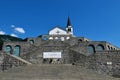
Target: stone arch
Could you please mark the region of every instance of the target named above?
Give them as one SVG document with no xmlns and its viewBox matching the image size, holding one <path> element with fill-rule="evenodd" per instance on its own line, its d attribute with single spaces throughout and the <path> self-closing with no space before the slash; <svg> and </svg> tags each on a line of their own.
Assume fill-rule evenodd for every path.
<svg viewBox="0 0 120 80">
<path fill-rule="evenodd" d="M 46 40 L 45 41 L 49 39 L 47 35 L 42 35 L 42 40 Z"/>
<path fill-rule="evenodd" d="M 78 42 L 82 42 L 83 40 L 82 39 L 78 39 Z"/>
<path fill-rule="evenodd" d="M 20 56 L 20 52 L 21 48 L 20 45 L 16 45 L 14 48 L 13 54 L 16 56 Z"/>
<path fill-rule="evenodd" d="M 113 50 L 113 47 L 111 47 L 111 50 Z"/>
<path fill-rule="evenodd" d="M 110 50 L 110 46 L 108 44 L 108 50 Z"/>
<path fill-rule="evenodd" d="M 88 54 L 94 54 L 95 53 L 95 49 L 94 45 L 90 44 L 90 46 L 89 44 L 87 48 Z"/>
<path fill-rule="evenodd" d="M 103 51 L 105 49 L 103 45 L 102 44 L 98 44 L 100 45 L 97 45 L 96 50 L 99 51 Z"/>
<path fill-rule="evenodd" d="M 34 40 L 30 40 L 30 42 L 29 40 L 30 44 L 34 45 L 32 44 L 34 44 Z"/>
<path fill-rule="evenodd" d="M 6 53 L 11 54 L 12 54 L 12 46 L 10 45 L 6 45 L 5 50 Z"/>
<path fill-rule="evenodd" d="M 115 50 L 116 50 L 116 48 L 112 48 Z"/>
</svg>

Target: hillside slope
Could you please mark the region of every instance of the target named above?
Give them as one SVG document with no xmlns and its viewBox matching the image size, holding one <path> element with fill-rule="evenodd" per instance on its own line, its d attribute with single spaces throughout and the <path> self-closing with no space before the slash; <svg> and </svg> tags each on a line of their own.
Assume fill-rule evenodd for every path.
<svg viewBox="0 0 120 80">
<path fill-rule="evenodd" d="M 12 41 L 23 41 L 23 39 L 15 37 L 8 35 L 0 35 L 0 51 L 2 48 L 3 42 Z"/>
</svg>

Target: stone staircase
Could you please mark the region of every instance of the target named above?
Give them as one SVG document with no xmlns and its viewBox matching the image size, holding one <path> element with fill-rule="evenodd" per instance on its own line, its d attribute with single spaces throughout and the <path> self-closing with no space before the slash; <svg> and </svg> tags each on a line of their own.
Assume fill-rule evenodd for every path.
<svg viewBox="0 0 120 80">
<path fill-rule="evenodd" d="M 29 65 L 22 67 L 24 66 L 13 68 L 4 72 L 0 73 L 0 80 L 120 80 L 116 78 L 115 78 L 105 75 L 99 74 L 97 73 L 92 70 L 85 69 L 80 67 L 74 66 L 76 65 L 66 64 L 31 64 L 33 65 Z"/>
</svg>

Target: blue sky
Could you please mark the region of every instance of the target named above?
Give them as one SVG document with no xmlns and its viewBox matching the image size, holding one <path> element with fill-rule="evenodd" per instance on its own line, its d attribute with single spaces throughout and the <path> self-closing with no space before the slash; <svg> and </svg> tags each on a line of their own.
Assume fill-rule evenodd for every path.
<svg viewBox="0 0 120 80">
<path fill-rule="evenodd" d="M 70 16 L 72 25 L 73 25 L 74 29 L 74 34 L 77 36 L 83 36 L 88 38 L 92 40 L 99 41 L 107 41 L 111 43 L 120 47 L 120 0 L 0 0 L 0 34 L 7 34 L 20 37 L 22 38 L 31 37 L 36 37 L 42 34 L 48 34 L 48 31 L 56 26 L 60 26 L 64 28 L 66 27 L 67 21 L 68 16 Z"/>
</svg>

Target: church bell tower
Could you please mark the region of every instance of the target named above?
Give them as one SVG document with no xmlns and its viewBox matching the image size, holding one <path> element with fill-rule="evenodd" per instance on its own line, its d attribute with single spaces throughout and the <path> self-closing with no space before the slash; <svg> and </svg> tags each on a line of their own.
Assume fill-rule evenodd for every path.
<svg viewBox="0 0 120 80">
<path fill-rule="evenodd" d="M 68 35 L 73 35 L 73 28 L 71 24 L 70 17 L 68 17 L 68 19 L 66 29 Z"/>
</svg>

